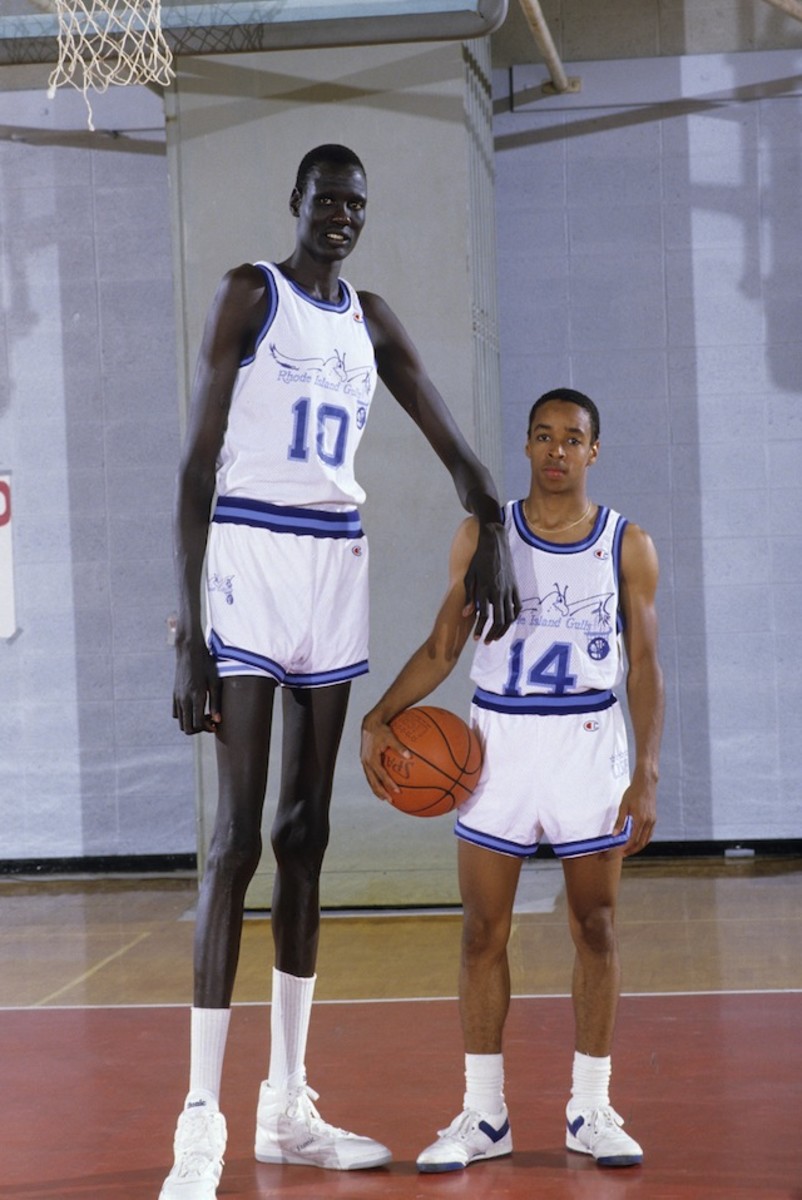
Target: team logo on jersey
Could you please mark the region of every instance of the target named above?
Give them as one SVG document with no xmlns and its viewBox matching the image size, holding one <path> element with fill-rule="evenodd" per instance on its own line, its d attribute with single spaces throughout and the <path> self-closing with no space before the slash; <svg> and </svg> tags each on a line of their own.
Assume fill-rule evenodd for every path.
<svg viewBox="0 0 802 1200">
<path fill-rule="evenodd" d="M 210 592 L 219 592 L 223 594 L 226 604 L 230 605 L 234 605 L 233 586 L 233 575 L 227 576 L 222 576 L 216 573 L 208 579 L 208 588 Z"/>
<path fill-rule="evenodd" d="M 588 732 L 596 732 L 599 728 L 599 721 L 594 718 L 588 718 L 583 724 L 583 729 Z"/>
<path fill-rule="evenodd" d="M 568 585 L 562 586 L 556 581 L 552 590 L 541 596 L 528 597 L 524 599 L 518 621 L 519 626 L 563 628 L 579 630 L 592 637 L 609 632 L 613 629 L 609 609 L 614 593 L 610 592 L 577 599 L 569 599 Z M 605 653 L 610 650 L 608 645 Z M 604 653 L 598 656 L 604 658 Z"/>
<path fill-rule="evenodd" d="M 327 357 L 298 358 L 284 354 L 271 342 L 269 349 L 271 356 L 279 367 L 278 382 L 294 385 L 304 383 L 362 398 L 369 396 L 372 388 L 374 368 L 373 363 L 353 367 L 347 366 L 345 353 L 336 349 Z"/>
<path fill-rule="evenodd" d="M 597 636 L 590 639 L 588 643 L 587 650 L 589 657 L 595 661 L 601 661 L 607 657 L 610 652 L 610 645 L 606 638 Z"/>
</svg>

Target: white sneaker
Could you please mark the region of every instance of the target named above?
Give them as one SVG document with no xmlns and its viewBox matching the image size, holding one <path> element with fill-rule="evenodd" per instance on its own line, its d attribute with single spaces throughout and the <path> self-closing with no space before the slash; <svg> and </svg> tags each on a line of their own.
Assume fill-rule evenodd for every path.
<svg viewBox="0 0 802 1200">
<path fill-rule="evenodd" d="M 265 1080 L 261 1085 L 258 1104 L 255 1146 L 255 1158 L 260 1162 L 305 1165 L 338 1170 L 351 1170 L 378 1167 L 390 1162 L 392 1156 L 387 1147 L 370 1138 L 356 1135 L 328 1124 L 320 1116 L 313 1102 L 319 1097 L 306 1083 L 285 1092 L 274 1091 Z"/>
<path fill-rule="evenodd" d="M 417 1159 L 418 1170 L 423 1173 L 437 1173 L 459 1170 L 475 1162 L 510 1154 L 513 1146 L 507 1109 L 505 1105 L 500 1114 L 489 1115 L 466 1109 L 461 1112 L 447 1128 L 438 1132 L 438 1139 L 421 1153 Z"/>
<path fill-rule="evenodd" d="M 227 1134 L 225 1117 L 202 1101 L 196 1107 L 191 1100 L 178 1119 L 174 1142 L 175 1163 L 161 1189 L 159 1200 L 216 1200 L 217 1188 L 222 1173 Z"/>
<path fill-rule="evenodd" d="M 637 1165 L 643 1162 L 643 1151 L 639 1144 L 622 1130 L 623 1120 L 610 1105 L 591 1110 L 582 1110 L 572 1107 L 569 1102 L 566 1112 L 566 1146 L 570 1150 L 591 1155 L 601 1166 L 618 1167 Z"/>
</svg>

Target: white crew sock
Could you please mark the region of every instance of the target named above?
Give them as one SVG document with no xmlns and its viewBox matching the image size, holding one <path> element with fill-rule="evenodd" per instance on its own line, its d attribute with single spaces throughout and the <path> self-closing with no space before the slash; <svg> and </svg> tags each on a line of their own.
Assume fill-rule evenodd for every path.
<svg viewBox="0 0 802 1200">
<path fill-rule="evenodd" d="M 199 1093 L 205 1098 L 214 1102 L 215 1106 L 219 1105 L 219 1099 L 223 1062 L 230 1019 L 230 1008 L 217 1009 L 192 1007 L 191 1012 L 190 1092 L 188 1100 Z"/>
<path fill-rule="evenodd" d="M 589 1110 L 609 1106 L 609 1087 L 611 1075 L 611 1056 L 595 1057 L 575 1052 L 572 1071 L 571 1108 Z"/>
<path fill-rule="evenodd" d="M 268 1082 L 273 1090 L 283 1091 L 289 1086 L 298 1086 L 305 1081 L 305 1055 L 316 977 L 298 977 L 284 973 L 273 968 L 271 1016 L 271 1040 Z"/>
<path fill-rule="evenodd" d="M 469 1054 L 465 1053 L 465 1071 L 466 1089 L 464 1097 L 464 1108 L 491 1115 L 501 1114 L 504 1106 L 504 1067 L 502 1054 Z"/>
</svg>

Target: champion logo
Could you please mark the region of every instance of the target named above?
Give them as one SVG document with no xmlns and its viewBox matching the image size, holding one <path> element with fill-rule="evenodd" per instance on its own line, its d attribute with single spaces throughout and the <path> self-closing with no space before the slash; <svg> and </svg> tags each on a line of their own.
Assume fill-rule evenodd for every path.
<svg viewBox="0 0 802 1200">
<path fill-rule="evenodd" d="M 354 311 L 353 315 L 353 319 L 358 323 L 363 323 L 363 317 L 360 311 Z"/>
<path fill-rule="evenodd" d="M 356 557 L 361 557 L 363 552 L 361 546 L 357 545 L 354 545 L 351 550 L 352 554 Z"/>
<path fill-rule="evenodd" d="M 602 548 L 597 548 L 594 552 L 594 557 L 598 559 L 603 561 L 609 559 L 609 553 L 606 549 Z"/>
<path fill-rule="evenodd" d="M 588 732 L 596 732 L 599 728 L 599 721 L 594 718 L 590 718 L 583 723 L 583 729 Z"/>
</svg>

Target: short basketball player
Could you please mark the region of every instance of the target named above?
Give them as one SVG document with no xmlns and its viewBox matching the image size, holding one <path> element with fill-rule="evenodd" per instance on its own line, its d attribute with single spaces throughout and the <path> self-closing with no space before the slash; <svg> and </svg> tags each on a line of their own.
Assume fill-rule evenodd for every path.
<svg viewBox="0 0 802 1200">
<path fill-rule="evenodd" d="M 566 1112 L 566 1147 L 593 1156 L 601 1166 L 620 1167 L 641 1163 L 642 1151 L 610 1104 L 611 1046 L 619 989 L 619 959 L 614 920 L 623 857 L 645 847 L 654 829 L 663 697 L 654 606 L 659 567 L 652 542 L 643 530 L 587 496 L 587 474 L 599 454 L 599 416 L 594 402 L 574 389 L 559 389 L 543 395 L 531 409 L 526 445 L 531 471 L 528 495 L 505 507 L 505 524 L 523 606 L 517 620 L 499 641 L 476 644 L 471 675 L 476 685 L 470 717 L 484 745 L 484 763 L 477 789 L 457 813 L 458 871 L 464 913 L 459 992 L 466 1079 L 463 1110 L 417 1158 L 421 1172 L 447 1172 L 512 1152 L 512 1139 L 504 1092 L 502 1036 L 511 994 L 507 947 L 521 863 L 547 838 L 562 864 L 575 957 L 572 991 L 576 1027 L 572 1085 Z M 422 700 L 450 673 L 470 632 L 460 582 L 477 542 L 477 525 L 469 517 L 458 530 L 451 550 L 449 587 L 431 634 L 363 722 L 363 766 L 374 793 L 387 800 L 395 787 L 380 757 L 387 746 L 404 753 L 387 724 L 397 712 Z M 634 739 L 634 760 L 630 774 L 624 721 L 613 688 L 625 672 Z"/>
<path fill-rule="evenodd" d="M 244 264 L 225 275 L 208 316 L 193 387 L 187 439 L 179 472 L 175 532 L 179 600 L 174 715 L 185 733 L 215 732 L 220 801 L 197 912 L 190 1087 L 175 1135 L 175 1164 L 161 1191 L 161 1200 L 212 1200 L 221 1175 L 227 1128 L 219 1107 L 219 1090 L 247 888 L 258 863 L 274 693 L 282 688 L 284 724 L 281 787 L 271 839 L 278 867 L 271 911 L 275 948 L 269 1070 L 258 1099 L 255 1152 L 259 1161 L 344 1169 L 377 1167 L 389 1161 L 390 1151 L 375 1140 L 331 1127 L 317 1113 L 304 1062 L 314 985 L 319 926 L 319 875 L 328 837 L 332 779 L 352 679 L 368 670 L 367 546 L 358 515 L 364 493 L 354 477 L 354 457 L 370 411 L 377 374 L 420 428 L 451 474 L 461 501 L 478 523 L 477 550 L 466 570 L 464 599 L 491 639 L 502 634 L 519 609 L 494 482 L 465 442 L 397 317 L 377 295 L 357 292 L 339 277 L 341 265 L 357 244 L 365 219 L 367 192 L 365 170 L 355 153 L 339 145 L 323 145 L 303 158 L 289 204 L 297 223 L 295 249 L 282 263 Z M 201 627 L 201 576 L 205 554 L 208 628 Z"/>
</svg>

